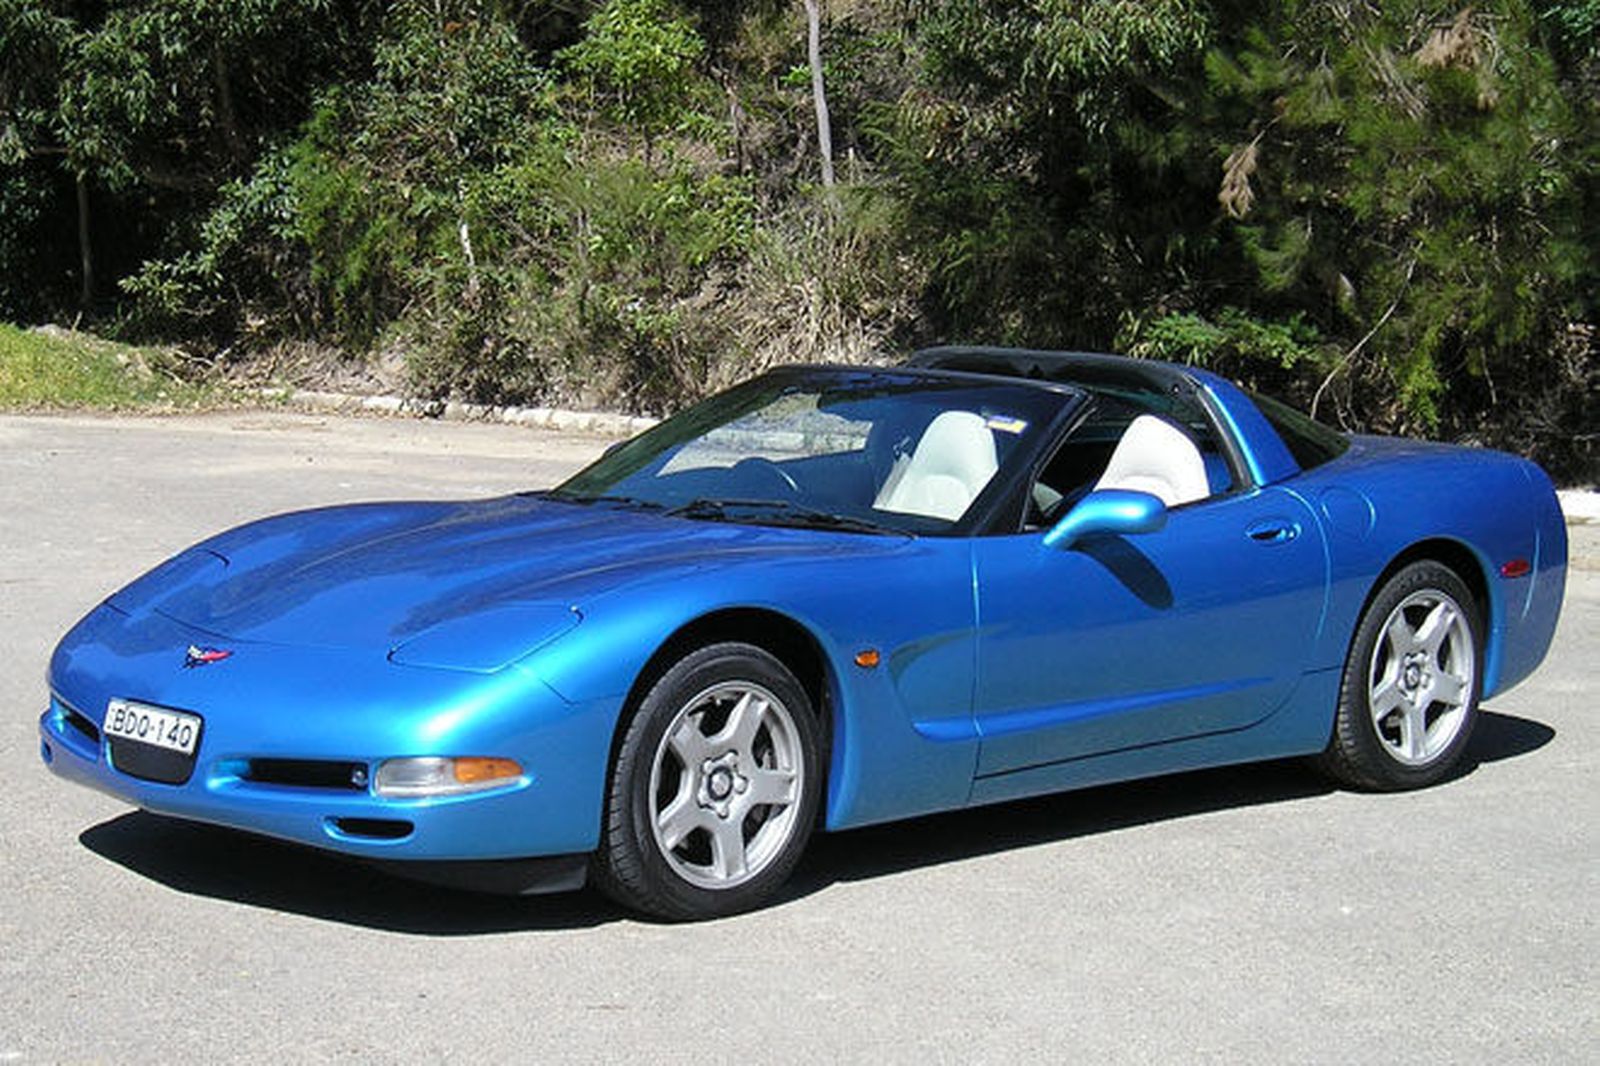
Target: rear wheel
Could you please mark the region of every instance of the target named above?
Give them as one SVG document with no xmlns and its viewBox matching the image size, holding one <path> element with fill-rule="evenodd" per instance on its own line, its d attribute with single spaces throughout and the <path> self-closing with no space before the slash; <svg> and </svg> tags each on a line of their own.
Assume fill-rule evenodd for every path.
<svg viewBox="0 0 1600 1066">
<path fill-rule="evenodd" d="M 1435 561 L 1420 561 L 1404 567 L 1384 584 L 1363 614 L 1345 666 L 1333 735 L 1319 762 L 1326 771 L 1345 784 L 1379 790 L 1399 790 L 1433 784 L 1451 772 L 1471 734 L 1482 684 L 1482 624 L 1471 592 L 1455 572 Z"/>
<path fill-rule="evenodd" d="M 762 649 L 740 643 L 721 643 L 693 651 L 667 670 L 641 701 L 622 738 L 609 783 L 605 829 L 597 864 L 599 886 L 622 904 L 670 919 L 695 919 L 734 913 L 760 904 L 789 876 L 809 837 L 820 794 L 821 730 L 806 692 L 783 663 Z"/>
</svg>

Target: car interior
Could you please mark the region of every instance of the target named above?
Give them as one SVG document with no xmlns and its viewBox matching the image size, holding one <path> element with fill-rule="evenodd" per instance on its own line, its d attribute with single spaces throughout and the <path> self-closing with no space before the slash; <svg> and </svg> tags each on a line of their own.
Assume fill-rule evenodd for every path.
<svg viewBox="0 0 1600 1066">
<path fill-rule="evenodd" d="M 1094 489 L 1123 489 L 1151 493 L 1173 508 L 1232 491 L 1235 481 L 1211 421 L 1197 403 L 1161 397 L 1167 410 L 1151 410 L 1150 397 L 1123 396 L 1097 391 L 1087 417 L 1067 435 L 1042 468 L 1029 493 L 1023 527 L 1026 531 L 1049 528 L 1069 511 L 1077 501 Z"/>
<path fill-rule="evenodd" d="M 897 456 L 874 500 L 873 509 L 937 517 L 953 521 L 961 517 L 999 468 L 994 432 L 980 414 L 963 410 L 942 411 L 930 422 L 911 454 Z"/>
<path fill-rule="evenodd" d="M 899 419 L 875 421 L 859 446 L 824 454 L 743 458 L 731 468 L 690 466 L 663 473 L 684 497 L 702 494 L 809 499 L 816 505 L 901 514 L 946 523 L 958 521 L 996 476 L 1019 441 L 1014 425 L 1003 414 L 933 404 L 908 406 Z M 1208 417 L 1195 403 L 1170 398 L 1095 392 L 1088 414 L 1057 446 L 1032 483 L 1021 527 L 1025 532 L 1049 528 L 1092 490 L 1113 488 L 1149 492 L 1172 509 L 1230 491 L 1235 481 Z"/>
<path fill-rule="evenodd" d="M 795 387 L 763 392 L 746 412 L 649 460 L 608 484 L 606 491 L 619 498 L 636 496 L 674 508 L 701 500 L 745 508 L 760 504 L 855 516 L 919 533 L 940 533 L 962 523 L 980 498 L 1004 490 L 1012 501 L 989 532 L 1035 531 L 1052 527 L 1094 488 L 1145 491 L 1174 509 L 1232 491 L 1239 483 L 1210 414 L 1194 391 L 1098 356 L 1060 366 L 1060 380 L 1088 394 L 1069 431 L 1026 471 L 1015 466 L 1021 453 L 1032 453 L 1058 410 L 1059 395 L 996 384 L 975 384 L 962 388 L 896 384 L 888 391 Z M 973 370 L 999 376 L 986 362 Z"/>
</svg>

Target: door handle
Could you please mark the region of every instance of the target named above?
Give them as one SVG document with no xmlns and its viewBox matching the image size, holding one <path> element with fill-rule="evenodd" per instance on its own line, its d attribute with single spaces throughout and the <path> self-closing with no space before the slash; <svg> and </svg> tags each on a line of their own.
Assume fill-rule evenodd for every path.
<svg viewBox="0 0 1600 1066">
<path fill-rule="evenodd" d="M 1264 519 L 1247 527 L 1246 534 L 1251 540 L 1257 543 L 1267 545 L 1286 543 L 1296 538 L 1300 532 L 1300 525 L 1296 522 L 1283 519 Z"/>
</svg>

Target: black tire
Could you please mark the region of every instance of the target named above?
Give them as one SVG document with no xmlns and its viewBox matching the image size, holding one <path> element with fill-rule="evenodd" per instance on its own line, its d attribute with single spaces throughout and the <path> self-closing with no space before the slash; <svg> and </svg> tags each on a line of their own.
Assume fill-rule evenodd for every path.
<svg viewBox="0 0 1600 1066">
<path fill-rule="evenodd" d="M 1471 736 L 1481 692 L 1484 642 L 1481 609 L 1467 586 L 1453 570 L 1431 559 L 1408 564 L 1386 581 L 1369 603 L 1358 624 L 1343 671 L 1338 705 L 1329 745 L 1316 761 L 1320 769 L 1343 785 L 1367 790 L 1396 791 L 1432 785 L 1452 773 Z"/>
<path fill-rule="evenodd" d="M 741 912 L 760 905 L 788 878 L 806 845 L 816 818 L 823 780 L 822 727 L 805 690 L 782 662 L 761 648 L 732 642 L 710 645 L 685 655 L 654 682 L 626 724 L 609 777 L 601 845 L 595 861 L 596 885 L 626 907 L 671 920 L 705 919 Z M 759 802 L 763 793 L 774 796 L 775 802 Z"/>
</svg>

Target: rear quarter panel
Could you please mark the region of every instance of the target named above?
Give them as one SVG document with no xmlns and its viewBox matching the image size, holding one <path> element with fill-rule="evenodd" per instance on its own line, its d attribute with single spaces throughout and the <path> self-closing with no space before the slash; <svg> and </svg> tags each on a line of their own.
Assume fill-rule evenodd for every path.
<svg viewBox="0 0 1600 1066">
<path fill-rule="evenodd" d="M 1543 471 L 1527 461 L 1504 453 L 1416 441 L 1357 435 L 1346 455 L 1289 481 L 1324 522 L 1330 558 L 1328 623 L 1314 656 L 1314 667 L 1329 668 L 1342 664 L 1363 608 L 1382 580 L 1412 554 L 1458 553 L 1469 556 L 1476 571 L 1462 576 L 1485 596 L 1486 657 L 1483 694 L 1494 695 L 1527 676 L 1541 662 L 1553 635 L 1565 583 L 1566 535 L 1553 489 Z M 1499 568 L 1515 560 L 1526 560 L 1532 569 L 1522 577 L 1502 577 Z"/>
</svg>

